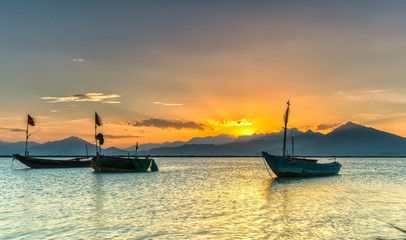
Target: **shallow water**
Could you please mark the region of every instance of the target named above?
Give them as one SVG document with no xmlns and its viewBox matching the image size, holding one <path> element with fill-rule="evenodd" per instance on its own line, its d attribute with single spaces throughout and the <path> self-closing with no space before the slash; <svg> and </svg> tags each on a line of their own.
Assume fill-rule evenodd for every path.
<svg viewBox="0 0 406 240">
<path fill-rule="evenodd" d="M 11 169 L 11 159 L 0 157 L 0 239 L 406 239 L 406 233 L 400 229 L 406 230 L 406 158 L 337 158 L 343 165 L 339 176 L 303 179 L 271 179 L 261 158 L 156 158 L 160 171 L 152 173 L 97 174 L 90 168 L 62 169 L 29 169 L 15 161 Z"/>
</svg>

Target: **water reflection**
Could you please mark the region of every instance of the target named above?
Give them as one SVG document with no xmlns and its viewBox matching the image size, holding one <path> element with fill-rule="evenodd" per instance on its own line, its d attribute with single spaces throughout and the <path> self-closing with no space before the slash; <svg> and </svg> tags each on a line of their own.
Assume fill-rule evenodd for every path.
<svg viewBox="0 0 406 240">
<path fill-rule="evenodd" d="M 16 170 L 10 168 L 9 162 L 0 169 L 0 231 L 6 238 L 17 239 L 29 238 L 42 239 L 246 239 L 372 239 L 380 238 L 403 239 L 403 233 L 376 219 L 383 219 L 387 222 L 405 228 L 405 206 L 404 171 L 394 166 L 392 160 L 381 162 L 389 165 L 384 171 L 392 174 L 361 169 L 371 165 L 365 159 L 363 165 L 352 159 L 344 165 L 342 175 L 322 178 L 298 179 L 271 179 L 264 168 L 262 159 L 242 158 L 211 159 L 194 158 L 158 160 L 161 172 L 140 174 L 94 174 L 91 169 Z M 397 167 L 405 162 L 396 162 Z M 346 167 L 352 163 L 354 168 Z"/>
<path fill-rule="evenodd" d="M 272 222 L 272 232 L 279 238 L 302 238 L 299 236 L 313 236 L 317 238 L 321 236 L 326 237 L 333 237 L 337 229 L 332 219 L 337 219 L 340 214 L 339 201 L 336 197 L 339 190 L 336 187 L 337 181 L 341 178 L 338 176 L 323 178 L 310 178 L 300 179 L 296 178 L 288 179 L 270 179 L 263 182 L 263 187 L 266 191 L 264 195 L 267 202 L 266 205 L 269 218 Z"/>
<path fill-rule="evenodd" d="M 101 230 L 105 228 L 104 211 L 104 204 L 105 198 L 103 188 L 104 183 L 103 180 L 103 176 L 100 174 L 93 173 L 92 184 L 92 193 L 91 197 L 93 201 L 94 211 L 92 211 L 91 219 L 92 225 L 95 230 L 95 234 L 94 239 L 98 239 L 103 237 L 103 234 Z"/>
</svg>

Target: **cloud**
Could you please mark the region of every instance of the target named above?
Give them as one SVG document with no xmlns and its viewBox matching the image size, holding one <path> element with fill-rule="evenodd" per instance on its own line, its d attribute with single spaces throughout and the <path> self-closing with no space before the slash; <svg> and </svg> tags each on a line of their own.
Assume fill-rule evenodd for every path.
<svg viewBox="0 0 406 240">
<path fill-rule="evenodd" d="M 385 102 L 396 103 L 402 103 L 402 104 L 406 103 L 406 94 L 405 89 L 376 89 L 372 90 L 368 90 L 354 91 L 345 92 L 341 91 L 336 94 L 343 96 L 349 100 L 352 101 L 356 101 L 360 102 L 371 101 Z"/>
<path fill-rule="evenodd" d="M 169 103 L 157 102 L 153 102 L 153 104 L 165 106 L 183 106 L 183 104 L 179 103 Z"/>
<path fill-rule="evenodd" d="M 326 130 L 331 129 L 337 127 L 341 125 L 341 123 L 335 123 L 333 124 L 321 124 L 317 126 L 317 130 Z"/>
<path fill-rule="evenodd" d="M 82 62 L 86 61 L 82 58 L 76 58 L 72 59 L 74 62 Z"/>
<path fill-rule="evenodd" d="M 44 100 L 48 100 L 47 104 L 48 103 L 57 103 L 78 102 L 98 102 L 114 104 L 121 103 L 118 100 L 121 96 L 117 94 L 104 95 L 103 93 L 88 93 L 84 94 L 79 94 L 73 95 L 69 97 L 41 97 L 40 99 Z"/>
<path fill-rule="evenodd" d="M 399 113 L 395 113 L 389 114 L 388 113 L 382 114 L 367 114 L 369 113 L 363 114 L 357 114 L 356 116 L 362 119 L 362 123 L 368 125 L 379 125 L 383 124 L 388 125 L 392 125 L 397 122 L 401 122 L 401 123 L 405 122 L 406 118 L 406 113 L 405 113 L 397 112 Z"/>
<path fill-rule="evenodd" d="M 104 135 L 105 138 L 117 139 L 126 138 L 138 138 L 141 136 L 126 135 L 116 136 L 118 135 Z"/>
<path fill-rule="evenodd" d="M 238 126 L 236 127 L 243 126 L 250 126 L 254 124 L 250 122 L 248 122 L 245 118 L 243 119 L 242 119 L 234 121 L 235 120 L 230 121 L 226 121 L 208 120 L 208 122 L 209 124 L 217 127 L 233 127 Z"/>
<path fill-rule="evenodd" d="M 182 129 L 182 128 L 200 130 L 204 130 L 206 126 L 203 124 L 198 123 L 191 121 L 168 120 L 164 119 L 154 118 L 150 118 L 152 119 L 136 120 L 137 121 L 121 122 L 115 124 L 122 125 L 127 125 L 137 127 L 153 127 L 165 129 L 165 128 L 169 128 Z"/>
<path fill-rule="evenodd" d="M 249 123 L 246 119 L 242 119 L 233 121 L 224 121 L 208 120 L 206 124 L 201 123 L 197 123 L 193 121 L 187 121 L 171 120 L 155 118 L 140 120 L 132 121 L 111 123 L 114 124 L 121 125 L 125 125 L 137 127 L 152 127 L 166 129 L 164 128 L 187 129 L 202 130 L 209 129 L 213 129 L 211 130 L 217 129 L 220 127 L 233 127 L 250 126 L 254 124 L 250 122 Z"/>
<path fill-rule="evenodd" d="M 5 130 L 13 132 L 22 132 L 26 131 L 26 129 L 16 128 L 12 128 L 0 127 L 0 130 Z"/>
</svg>

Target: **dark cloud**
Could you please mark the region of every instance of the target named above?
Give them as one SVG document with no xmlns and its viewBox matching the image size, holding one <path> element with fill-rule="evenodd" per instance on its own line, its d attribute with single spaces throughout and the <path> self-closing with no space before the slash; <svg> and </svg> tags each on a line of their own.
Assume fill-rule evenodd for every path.
<svg viewBox="0 0 406 240">
<path fill-rule="evenodd" d="M 72 96 L 73 97 L 77 97 L 79 99 L 90 99 L 90 96 L 92 95 L 86 94 L 77 94 Z"/>
<path fill-rule="evenodd" d="M 341 123 L 336 123 L 334 124 L 322 124 L 317 126 L 317 130 L 326 130 L 331 129 L 337 127 L 341 125 Z"/>
<path fill-rule="evenodd" d="M 120 124 L 124 125 L 128 125 L 136 127 L 153 127 L 165 129 L 166 128 L 172 128 L 179 129 L 186 128 L 190 129 L 203 130 L 205 129 L 205 125 L 191 121 L 166 120 L 165 119 L 151 118 L 153 119 L 137 120 L 132 122 L 120 123 Z"/>
<path fill-rule="evenodd" d="M 25 129 L 15 128 L 10 128 L 0 127 L 0 130 L 6 130 L 14 132 L 22 132 L 27 131 Z"/>
</svg>

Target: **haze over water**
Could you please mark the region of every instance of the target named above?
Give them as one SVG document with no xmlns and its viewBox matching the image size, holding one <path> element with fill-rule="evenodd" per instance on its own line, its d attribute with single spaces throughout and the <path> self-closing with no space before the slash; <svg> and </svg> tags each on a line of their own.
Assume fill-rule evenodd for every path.
<svg viewBox="0 0 406 240">
<path fill-rule="evenodd" d="M 339 176 L 321 178 L 274 180 L 270 178 L 261 158 L 156 158 L 160 171 L 153 173 L 119 174 L 95 174 L 91 168 L 73 169 L 27 169 L 17 161 L 10 169 L 11 159 L 4 158 L 0 160 L 0 239 L 7 239 L 404 239 L 406 234 L 399 229 L 406 229 L 406 161 L 402 158 L 364 158 L 337 158 L 344 165 Z"/>
</svg>

